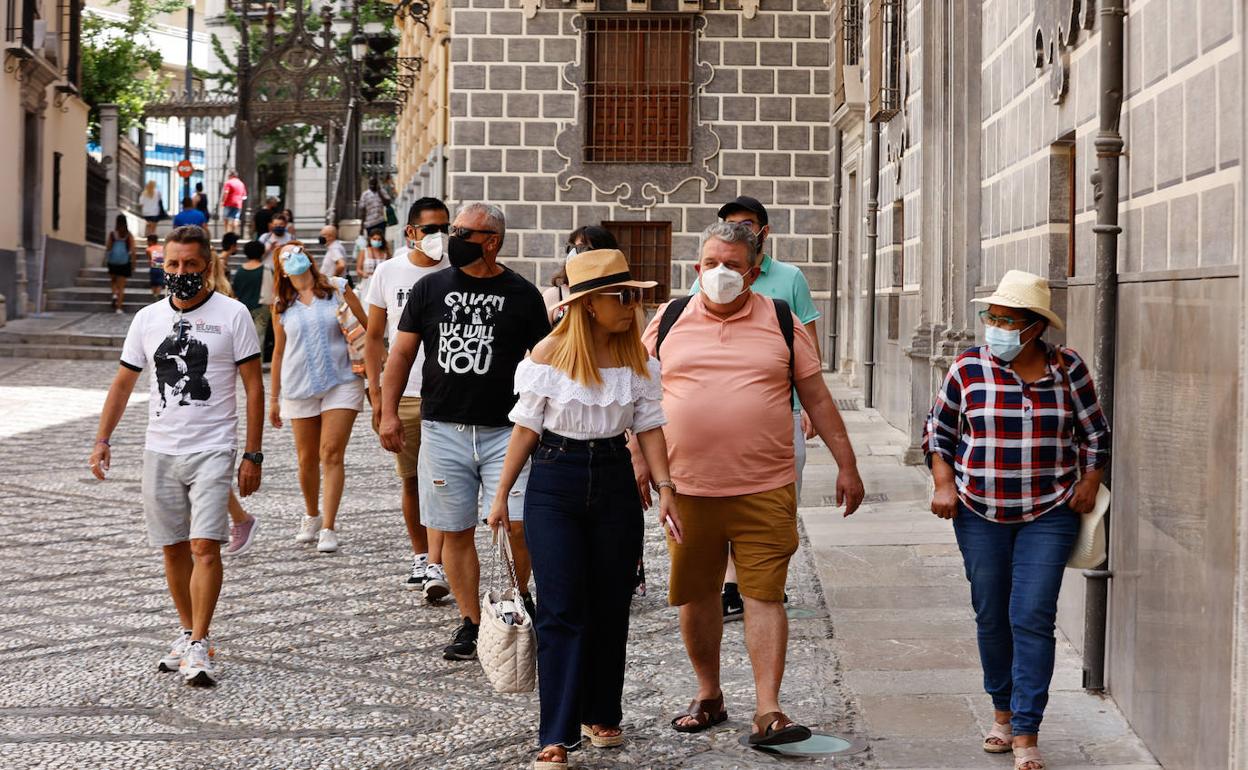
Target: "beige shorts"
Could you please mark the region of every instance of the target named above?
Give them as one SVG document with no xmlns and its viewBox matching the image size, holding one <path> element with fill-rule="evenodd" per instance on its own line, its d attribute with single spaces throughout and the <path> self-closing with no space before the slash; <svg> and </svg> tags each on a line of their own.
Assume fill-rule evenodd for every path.
<svg viewBox="0 0 1248 770">
<path fill-rule="evenodd" d="M 363 410 L 364 396 L 364 380 L 355 377 L 353 381 L 338 385 L 317 396 L 301 399 L 292 399 L 282 398 L 281 402 L 282 416 L 287 419 L 297 419 L 317 417 L 325 412 L 336 409 L 345 409 L 359 412 Z"/>
<path fill-rule="evenodd" d="M 418 463 L 421 440 L 421 399 L 417 397 L 409 397 L 405 396 L 400 399 L 398 413 L 404 432 L 404 449 L 396 455 L 396 474 L 403 479 L 411 478 L 418 475 Z"/>
<path fill-rule="evenodd" d="M 702 497 L 676 495 L 684 544 L 677 544 L 668 536 L 671 565 L 669 604 L 678 606 L 719 592 L 724 578 L 730 546 L 737 571 L 740 594 L 757 600 L 779 602 L 783 600 L 789 562 L 798 545 L 795 485 L 790 484 L 770 491 L 730 497 Z"/>
</svg>

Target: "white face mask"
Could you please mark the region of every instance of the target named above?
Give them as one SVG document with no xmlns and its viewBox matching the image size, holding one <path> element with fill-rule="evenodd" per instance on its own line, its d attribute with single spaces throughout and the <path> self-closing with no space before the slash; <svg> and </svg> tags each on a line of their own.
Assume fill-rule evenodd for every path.
<svg viewBox="0 0 1248 770">
<path fill-rule="evenodd" d="M 444 233 L 436 232 L 425 236 L 420 242 L 420 250 L 424 253 L 426 257 L 436 262 L 440 262 L 445 254 L 448 236 Z"/>
<path fill-rule="evenodd" d="M 745 289 L 744 284 L 744 277 L 736 271 L 721 264 L 713 269 L 700 271 L 700 287 L 710 301 L 716 304 L 725 305 L 730 303 L 740 296 Z"/>
</svg>

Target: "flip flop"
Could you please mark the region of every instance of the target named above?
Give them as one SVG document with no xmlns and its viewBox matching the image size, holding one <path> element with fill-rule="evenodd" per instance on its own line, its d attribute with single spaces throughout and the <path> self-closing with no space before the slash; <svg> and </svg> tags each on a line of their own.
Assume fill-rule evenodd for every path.
<svg viewBox="0 0 1248 770">
<path fill-rule="evenodd" d="M 696 699 L 692 700 L 686 712 L 677 716 L 671 720 L 672 727 L 678 732 L 685 733 L 696 733 L 701 732 L 726 721 L 728 717 L 724 701 L 724 697 L 722 691 L 716 698 L 700 701 Z M 687 717 L 694 718 L 694 724 L 683 725 L 678 722 Z"/>
<path fill-rule="evenodd" d="M 748 742 L 750 746 L 773 746 L 799 742 L 810 738 L 812 734 L 809 728 L 796 723 L 791 720 L 781 712 L 777 711 L 755 716 L 753 723 L 755 730 L 749 737 Z M 780 725 L 779 729 L 775 729 L 775 725 Z"/>
</svg>

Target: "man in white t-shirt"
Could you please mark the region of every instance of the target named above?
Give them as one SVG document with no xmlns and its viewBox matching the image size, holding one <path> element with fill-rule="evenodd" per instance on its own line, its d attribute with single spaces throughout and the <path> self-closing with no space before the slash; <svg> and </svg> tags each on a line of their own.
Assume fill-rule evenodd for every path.
<svg viewBox="0 0 1248 770">
<path fill-rule="evenodd" d="M 365 351 L 374 432 L 378 431 L 381 411 L 381 373 L 386 354 L 383 332 L 391 340 L 395 338 L 398 324 L 411 289 L 420 278 L 449 266 L 443 259 L 450 219 L 448 209 L 440 199 L 426 197 L 416 200 L 410 208 L 404 234 L 406 248 L 398 250 L 394 257 L 380 264 L 368 284 L 365 303 L 369 313 Z M 414 554 L 411 570 L 405 582 L 407 589 L 423 590 L 429 602 L 445 598 L 450 592 L 441 557 L 441 532 L 427 529 L 420 523 L 418 465 L 421 430 L 421 394 L 423 354 L 412 368 L 400 402 L 399 412 L 406 438 L 403 450 L 396 455 L 396 471 L 403 483 L 402 508 Z"/>
<path fill-rule="evenodd" d="M 122 416 L 141 371 L 151 366 L 149 413 L 142 472 L 142 496 L 149 543 L 163 549 L 166 577 L 182 629 L 158 665 L 160 671 L 179 671 L 190 685 L 215 685 L 208 634 L 222 582 L 221 544 L 229 539 L 228 505 L 237 449 L 236 378 L 241 375 L 246 393 L 247 419 L 245 451 L 236 471 L 240 495 L 245 497 L 260 488 L 264 399 L 258 339 L 248 309 L 241 303 L 213 290 L 210 266 L 212 257 L 209 235 L 197 225 L 175 228 L 166 241 L 164 268 L 169 296 L 137 312 L 125 339 L 119 369 L 106 399 L 90 463 L 93 474 L 103 481 L 111 459 L 109 439 Z"/>
<path fill-rule="evenodd" d="M 326 246 L 326 252 L 320 266 L 321 273 L 328 277 L 344 277 L 347 269 L 347 257 L 344 247 L 338 239 L 338 232 L 336 227 L 332 225 L 326 225 L 321 231 L 318 240 Z"/>
</svg>

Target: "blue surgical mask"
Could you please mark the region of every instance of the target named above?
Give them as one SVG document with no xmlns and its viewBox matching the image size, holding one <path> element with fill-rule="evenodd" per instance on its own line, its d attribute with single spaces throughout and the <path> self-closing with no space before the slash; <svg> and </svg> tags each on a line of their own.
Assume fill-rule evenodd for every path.
<svg viewBox="0 0 1248 770">
<path fill-rule="evenodd" d="M 985 339 L 992 355 L 1001 360 L 1011 362 L 1021 353 L 1025 346 L 1021 339 L 1022 333 L 1030 329 L 1031 325 L 1022 330 L 1008 330 L 994 326 L 985 326 Z"/>
<path fill-rule="evenodd" d="M 311 266 L 311 262 L 307 255 L 301 251 L 291 251 L 283 255 L 282 260 L 282 266 L 284 271 L 291 276 L 303 274 L 309 270 Z"/>
<path fill-rule="evenodd" d="M 373 248 L 382 248 L 384 244 L 384 241 L 379 239 L 373 239 L 369 241 Z"/>
</svg>

